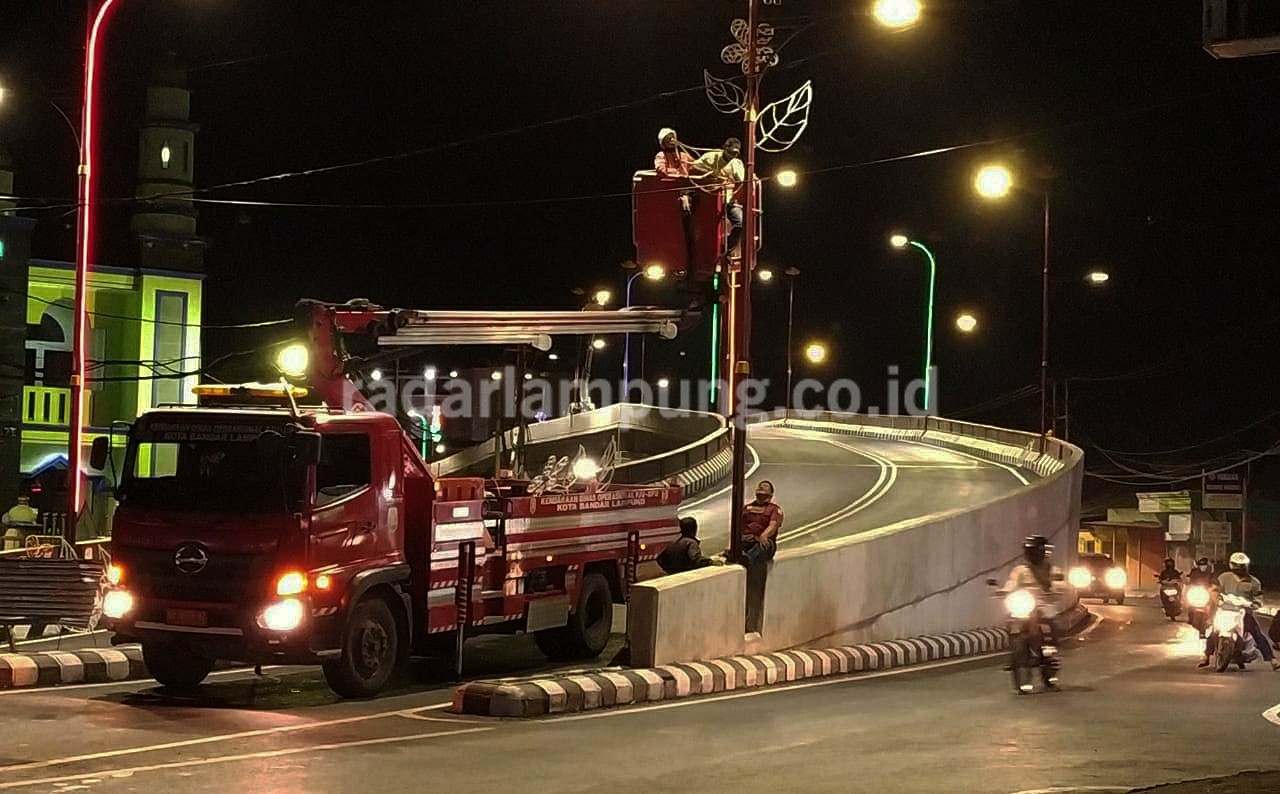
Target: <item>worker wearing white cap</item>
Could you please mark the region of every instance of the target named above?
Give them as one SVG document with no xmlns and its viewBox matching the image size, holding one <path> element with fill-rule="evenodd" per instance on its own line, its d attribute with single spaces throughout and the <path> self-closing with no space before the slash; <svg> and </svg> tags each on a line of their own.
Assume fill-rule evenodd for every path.
<svg viewBox="0 0 1280 794">
<path fill-rule="evenodd" d="M 658 136 L 660 149 L 655 158 L 655 169 L 660 176 L 667 178 L 687 178 L 689 174 L 689 167 L 693 161 L 692 156 L 682 149 L 679 144 L 676 131 L 671 128 L 667 127 L 661 129 Z"/>
</svg>

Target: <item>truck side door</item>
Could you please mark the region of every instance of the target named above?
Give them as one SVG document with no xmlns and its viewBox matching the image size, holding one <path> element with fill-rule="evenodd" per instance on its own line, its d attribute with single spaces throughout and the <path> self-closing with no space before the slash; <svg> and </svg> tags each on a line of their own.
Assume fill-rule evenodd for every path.
<svg viewBox="0 0 1280 794">
<path fill-rule="evenodd" d="M 371 438 L 362 432 L 326 433 L 321 446 L 321 459 L 316 468 L 315 487 L 312 495 L 311 532 L 311 567 L 347 567 L 374 553 L 379 514 L 378 496 L 372 482 Z"/>
</svg>

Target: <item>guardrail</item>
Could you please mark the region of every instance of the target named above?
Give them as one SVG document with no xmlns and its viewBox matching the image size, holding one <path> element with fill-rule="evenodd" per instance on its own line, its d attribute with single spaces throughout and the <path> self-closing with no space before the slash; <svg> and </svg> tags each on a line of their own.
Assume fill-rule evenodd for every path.
<svg viewBox="0 0 1280 794">
<path fill-rule="evenodd" d="M 614 470 L 613 482 L 621 484 L 639 484 L 669 480 L 703 467 L 726 453 L 731 443 L 729 429 L 724 418 L 719 415 L 679 409 L 623 403 L 530 425 L 526 428 L 525 458 L 528 465 L 537 466 L 542 449 L 553 444 L 563 446 L 576 439 L 611 434 L 621 448 L 629 433 L 643 433 L 686 442 L 675 448 L 618 464 Z M 433 469 L 438 476 L 467 471 L 493 459 L 498 439 L 490 440 L 437 462 Z M 515 429 L 504 432 L 504 445 L 509 449 L 516 443 Z M 686 484 L 686 493 L 694 493 L 693 480 Z M 715 478 L 699 478 L 699 483 Z"/>
</svg>

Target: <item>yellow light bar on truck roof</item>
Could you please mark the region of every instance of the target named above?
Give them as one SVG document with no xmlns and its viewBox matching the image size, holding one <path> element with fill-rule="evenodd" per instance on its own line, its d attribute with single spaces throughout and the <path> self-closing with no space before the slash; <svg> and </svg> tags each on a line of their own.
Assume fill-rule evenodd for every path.
<svg viewBox="0 0 1280 794">
<path fill-rule="evenodd" d="M 306 388 L 283 384 L 247 383 L 249 384 L 206 384 L 193 387 L 193 394 L 198 397 L 230 397 L 239 396 L 265 398 L 282 398 L 291 395 L 295 398 L 307 397 L 308 392 Z"/>
</svg>

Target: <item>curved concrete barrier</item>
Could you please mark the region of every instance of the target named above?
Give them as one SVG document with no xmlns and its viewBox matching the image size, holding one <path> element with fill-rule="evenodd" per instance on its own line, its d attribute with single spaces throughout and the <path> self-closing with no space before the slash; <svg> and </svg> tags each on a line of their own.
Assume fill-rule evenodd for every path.
<svg viewBox="0 0 1280 794">
<path fill-rule="evenodd" d="M 680 409 L 632 404 L 615 404 L 584 413 L 561 417 L 530 425 L 526 429 L 524 460 L 531 473 L 536 473 L 548 457 L 575 456 L 580 446 L 591 455 L 600 456 L 611 443 L 622 453 L 624 459 L 613 469 L 613 482 L 620 484 L 645 484 L 659 482 L 676 482 L 683 486 L 686 497 L 704 490 L 727 476 L 731 462 L 730 436 L 725 419 L 719 415 Z M 438 461 L 432 468 L 437 476 L 491 474 L 497 448 L 509 449 L 516 443 L 516 431 L 504 432 L 501 444 L 495 438 Z"/>
<path fill-rule="evenodd" d="M 1021 541 L 1027 534 L 1044 534 L 1059 548 L 1058 564 L 1067 565 L 1077 545 L 1083 452 L 1076 447 L 1032 434 L 924 417 L 875 417 L 823 414 L 772 420 L 803 428 L 933 444 L 1037 474 L 1028 485 L 984 505 L 915 518 L 852 536 L 795 549 L 782 549 L 772 564 L 765 595 L 762 631 L 757 637 L 736 639 L 736 632 L 695 632 L 679 623 L 687 620 L 704 626 L 694 604 L 682 602 L 697 589 L 699 603 L 708 600 L 707 585 L 724 581 L 722 599 L 732 600 L 728 578 L 696 571 L 685 581 L 640 583 L 633 590 L 628 629 L 633 638 L 657 638 L 633 644 L 633 663 L 651 665 L 769 650 L 840 645 L 958 631 L 1000 624 L 1000 603 L 991 597 L 985 578 L 1002 578 L 1020 555 Z M 652 657 L 635 654 L 646 646 L 653 649 Z M 679 648 L 679 660 L 663 650 Z M 657 602 L 660 610 L 642 607 Z"/>
</svg>

